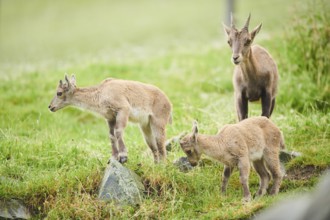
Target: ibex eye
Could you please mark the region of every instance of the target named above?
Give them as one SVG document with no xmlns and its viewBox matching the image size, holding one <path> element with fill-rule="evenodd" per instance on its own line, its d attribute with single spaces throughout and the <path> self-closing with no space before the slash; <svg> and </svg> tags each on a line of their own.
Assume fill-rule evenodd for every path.
<svg viewBox="0 0 330 220">
<path fill-rule="evenodd" d="M 187 154 L 191 154 L 193 152 L 191 150 L 187 150 L 186 152 Z"/>
<path fill-rule="evenodd" d="M 62 96 L 62 92 L 57 92 L 57 96 Z"/>
<path fill-rule="evenodd" d="M 251 42 L 250 38 L 249 40 L 248 38 L 245 43 L 245 46 L 249 45 Z"/>
<path fill-rule="evenodd" d="M 231 47 L 231 41 L 229 40 L 227 42 Z"/>
</svg>

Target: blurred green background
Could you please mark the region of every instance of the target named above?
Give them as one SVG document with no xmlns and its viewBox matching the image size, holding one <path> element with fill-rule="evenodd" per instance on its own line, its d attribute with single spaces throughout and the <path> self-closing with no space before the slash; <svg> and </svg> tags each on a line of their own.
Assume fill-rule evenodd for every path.
<svg viewBox="0 0 330 220">
<path fill-rule="evenodd" d="M 4 68 L 8 65 L 23 65 L 19 71 L 29 68 L 42 68 L 46 75 L 49 68 L 65 68 L 65 65 L 74 62 L 91 62 L 100 59 L 104 61 L 114 59 L 141 58 L 161 55 L 172 50 L 189 50 L 193 48 L 197 50 L 210 46 L 219 47 L 225 44 L 222 23 L 225 19 L 225 1 L 213 0 L 195 1 L 181 0 L 177 1 L 171 0 L 164 1 L 160 0 L 142 0 L 138 1 L 126 0 L 119 1 L 99 0 L 94 1 L 80 0 L 65 1 L 37 0 L 22 1 L 18 0 L 0 0 L 0 56 L 1 74 L 8 74 Z M 293 5 L 302 1 L 250 1 L 236 0 L 235 16 L 239 25 L 243 24 L 250 11 L 252 13 L 251 28 L 262 22 L 264 26 L 258 40 L 270 38 L 275 35 L 282 35 L 284 26 L 287 22 Z"/>
</svg>

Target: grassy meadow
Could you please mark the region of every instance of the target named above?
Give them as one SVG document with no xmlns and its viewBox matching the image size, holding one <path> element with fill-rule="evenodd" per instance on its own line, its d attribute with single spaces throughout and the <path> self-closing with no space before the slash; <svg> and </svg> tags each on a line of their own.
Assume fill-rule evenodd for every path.
<svg viewBox="0 0 330 220">
<path fill-rule="evenodd" d="M 200 132 L 213 134 L 225 124 L 237 122 L 232 83 L 233 65 L 230 61 L 231 52 L 227 44 L 221 23 L 225 18 L 225 1 L 208 0 L 200 1 L 163 1 L 143 0 L 138 2 L 130 0 L 116 1 L 99 0 L 95 1 L 0 0 L 0 200 L 13 198 L 23 201 L 33 213 L 35 219 L 45 218 L 50 219 L 248 219 L 261 210 L 281 199 L 312 190 L 322 173 L 330 164 L 330 85 L 329 68 L 330 59 L 329 2 L 318 0 L 237 1 L 235 17 L 240 28 L 251 11 L 250 30 L 262 22 L 263 26 L 255 42 L 267 48 L 277 62 L 280 75 L 279 91 L 272 119 L 284 133 L 287 150 L 300 152 L 304 155 L 285 164 L 288 175 L 284 178 L 279 195 L 274 197 L 266 196 L 246 204 L 241 203 L 242 193 L 237 170 L 231 176 L 226 197 L 220 195 L 220 184 L 223 165 L 215 162 L 200 166 L 187 173 L 182 173 L 171 163 L 185 154 L 176 146 L 168 155 L 167 164 L 154 165 L 150 150 L 146 145 L 137 126 L 131 123 L 126 129 L 124 137 L 128 150 L 128 161 L 125 165 L 143 177 L 146 188 L 145 201 L 138 207 L 120 207 L 96 200 L 98 187 L 111 152 L 107 125 L 102 117 L 73 108 L 67 108 L 51 114 L 48 108 L 59 80 L 64 78 L 64 73 L 74 73 L 77 79 L 77 85 L 83 87 L 100 83 L 104 79 L 110 77 L 141 81 L 156 85 L 167 94 L 173 105 L 173 124 L 167 127 L 167 138 L 190 130 L 194 119 L 199 121 Z M 252 194 L 258 190 L 258 177 L 253 170 L 250 176 L 250 189 Z M 249 104 L 249 116 L 257 116 L 261 111 L 260 104 Z"/>
</svg>

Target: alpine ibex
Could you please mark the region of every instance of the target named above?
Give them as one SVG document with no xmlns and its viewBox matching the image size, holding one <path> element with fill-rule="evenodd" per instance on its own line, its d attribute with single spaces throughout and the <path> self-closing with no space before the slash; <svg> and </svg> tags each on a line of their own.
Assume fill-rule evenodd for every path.
<svg viewBox="0 0 330 220">
<path fill-rule="evenodd" d="M 240 181 L 243 187 L 244 201 L 250 201 L 251 195 L 249 190 L 248 181 L 250 170 L 250 162 L 252 162 L 254 167 L 260 178 L 260 186 L 255 196 L 261 196 L 265 194 L 270 180 L 269 171 L 271 174 L 274 182 L 270 194 L 277 194 L 279 190 L 282 179 L 279 156 L 280 149 L 284 149 L 284 140 L 281 132 L 278 127 L 267 118 L 262 116 L 248 118 L 236 124 L 225 125 L 216 135 L 207 135 L 198 133 L 197 122 L 194 122 L 192 133 L 185 136 L 180 142 L 181 147 L 187 156 L 188 160 L 192 166 L 196 166 L 202 155 L 202 153 L 225 164 L 224 168 L 221 191 L 225 193 L 227 188 L 228 180 L 232 172 L 234 167 L 238 167 L 240 174 Z"/>
<path fill-rule="evenodd" d="M 236 106 L 238 117 L 240 121 L 248 117 L 248 101 L 253 102 L 261 99 L 262 109 L 262 116 L 270 117 L 273 111 L 275 104 L 275 97 L 277 92 L 278 76 L 278 72 L 276 64 L 272 57 L 265 49 L 258 45 L 251 46 L 255 37 L 261 28 L 262 24 L 258 26 L 250 33 L 248 29 L 250 18 L 250 14 L 243 28 L 239 30 L 235 28 L 232 15 L 231 18 L 231 27 L 223 26 L 228 37 L 228 43 L 232 50 L 232 62 L 236 65 L 234 70 L 233 83 L 235 92 Z"/>
<path fill-rule="evenodd" d="M 170 102 L 166 95 L 161 90 L 154 86 L 134 81 L 115 79 L 106 79 L 99 85 L 90 87 L 80 88 L 76 87 L 76 80 L 73 74 L 70 80 L 65 75 L 65 83 L 60 80 L 55 96 L 49 105 L 49 109 L 54 112 L 67 106 L 71 105 L 92 111 L 98 113 L 105 118 L 110 130 L 110 138 L 112 146 L 112 156 L 120 162 L 123 163 L 127 161 L 127 151 L 123 139 L 123 133 L 128 121 L 139 123 L 141 129 L 144 135 L 145 140 L 153 153 L 155 163 L 166 159 L 166 150 L 164 145 L 166 132 L 165 127 L 172 119 L 171 115 L 172 107 Z"/>
</svg>

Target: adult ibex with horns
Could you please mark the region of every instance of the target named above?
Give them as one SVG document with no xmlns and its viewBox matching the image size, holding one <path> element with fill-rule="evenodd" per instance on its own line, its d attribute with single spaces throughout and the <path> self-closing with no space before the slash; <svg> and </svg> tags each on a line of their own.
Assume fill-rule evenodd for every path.
<svg viewBox="0 0 330 220">
<path fill-rule="evenodd" d="M 233 83 L 235 92 L 236 106 L 239 121 L 248 118 L 248 101 L 253 102 L 261 99 L 262 109 L 262 116 L 270 117 L 273 111 L 275 104 L 275 97 L 277 92 L 278 76 L 278 70 L 275 62 L 267 50 L 258 45 L 251 45 L 255 37 L 261 28 L 262 24 L 258 25 L 251 33 L 248 29 L 250 20 L 250 14 L 243 28 L 239 30 L 234 26 L 233 16 L 231 16 L 231 27 L 223 25 L 228 37 L 228 43 L 232 50 L 232 62 L 236 65 L 234 70 Z"/>
</svg>

